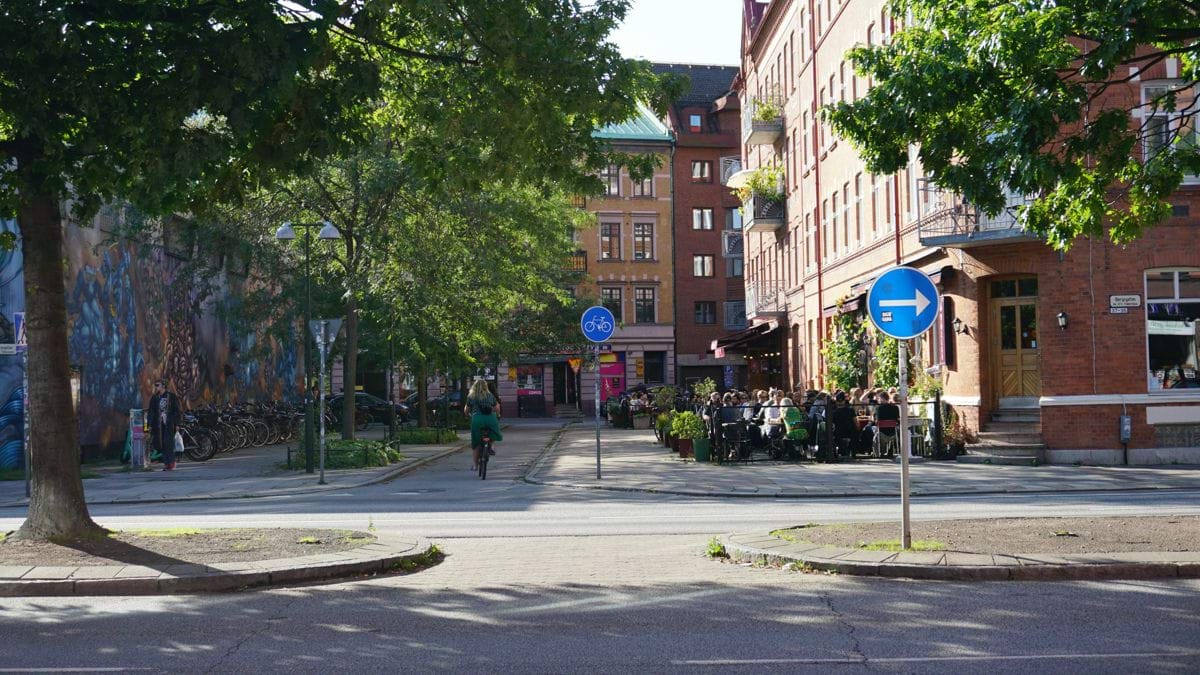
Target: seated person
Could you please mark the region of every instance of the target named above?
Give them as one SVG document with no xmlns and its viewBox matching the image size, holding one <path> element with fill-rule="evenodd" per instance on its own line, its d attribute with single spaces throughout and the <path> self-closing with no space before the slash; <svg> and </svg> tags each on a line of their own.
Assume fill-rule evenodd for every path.
<svg viewBox="0 0 1200 675">
<path fill-rule="evenodd" d="M 784 421 L 783 417 L 784 411 L 782 407 L 783 395 L 781 390 L 775 390 L 768 404 L 762 408 L 761 417 L 761 427 L 763 435 L 769 439 L 782 438 L 784 431 Z"/>
<path fill-rule="evenodd" d="M 830 422 L 833 426 L 835 440 L 849 439 L 851 453 L 857 445 L 858 428 L 857 423 L 857 416 L 854 409 L 848 402 L 845 392 L 839 392 L 835 398 L 835 407 L 830 416 Z"/>
<path fill-rule="evenodd" d="M 900 411 L 899 406 L 891 402 L 891 397 L 888 392 L 883 391 L 878 394 L 877 399 L 880 403 L 876 406 L 874 419 L 875 423 L 876 433 L 882 436 L 890 438 L 897 437 L 897 431 L 900 418 Z M 879 428 L 879 422 L 886 421 L 895 422 L 888 428 Z"/>
</svg>

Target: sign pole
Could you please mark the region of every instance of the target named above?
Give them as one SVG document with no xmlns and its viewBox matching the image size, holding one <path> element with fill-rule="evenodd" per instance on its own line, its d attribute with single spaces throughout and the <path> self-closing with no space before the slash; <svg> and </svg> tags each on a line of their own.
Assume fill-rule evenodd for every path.
<svg viewBox="0 0 1200 675">
<path fill-rule="evenodd" d="M 600 364 L 600 346 L 598 342 L 594 347 L 595 365 L 594 394 L 596 447 L 596 476 L 597 480 L 601 480 L 601 451 L 600 446 L 601 424 L 601 407 L 600 396 L 601 388 L 600 379 L 601 375 Z"/>
<path fill-rule="evenodd" d="M 319 485 L 325 485 L 326 429 L 324 413 L 325 409 L 325 385 L 326 337 L 327 321 L 321 321 L 318 337 L 319 342 L 320 368 L 319 412 L 320 420 L 320 437 L 319 468 L 320 472 Z"/>
<path fill-rule="evenodd" d="M 898 370 L 900 405 L 900 427 L 899 432 L 901 463 L 902 549 L 907 550 L 911 548 L 910 497 L 909 456 L 911 441 L 908 425 L 907 346 L 907 340 L 898 340 Z"/>
</svg>

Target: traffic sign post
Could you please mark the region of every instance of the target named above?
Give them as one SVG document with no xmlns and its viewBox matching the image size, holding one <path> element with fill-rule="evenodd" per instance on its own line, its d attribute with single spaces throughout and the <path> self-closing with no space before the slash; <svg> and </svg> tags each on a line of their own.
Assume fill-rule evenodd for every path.
<svg viewBox="0 0 1200 675">
<path fill-rule="evenodd" d="M 898 365 L 900 422 L 899 426 L 901 467 L 902 548 L 911 549 L 910 492 L 909 468 L 911 439 L 908 426 L 907 341 L 928 331 L 937 319 L 940 310 L 937 288 L 925 273 L 910 267 L 898 266 L 885 271 L 872 285 L 867 298 L 868 313 L 872 322 L 878 330 L 898 340 Z"/>
<path fill-rule="evenodd" d="M 601 344 L 610 338 L 615 330 L 615 317 L 609 309 L 603 306 L 592 306 L 583 312 L 580 321 L 581 330 L 585 338 L 594 343 L 595 368 L 594 395 L 596 446 L 596 479 L 601 480 L 601 461 L 600 438 L 601 428 L 600 415 L 601 409 L 600 394 L 601 390 L 600 383 L 600 358 Z"/>
<path fill-rule="evenodd" d="M 310 328 L 318 344 L 320 374 L 319 375 L 319 417 L 320 421 L 319 432 L 319 485 L 325 485 L 326 434 L 325 417 L 325 383 L 326 359 L 329 348 L 336 339 L 342 323 L 342 319 L 334 319 L 310 320 Z M 353 424 L 353 420 L 348 423 Z"/>
</svg>

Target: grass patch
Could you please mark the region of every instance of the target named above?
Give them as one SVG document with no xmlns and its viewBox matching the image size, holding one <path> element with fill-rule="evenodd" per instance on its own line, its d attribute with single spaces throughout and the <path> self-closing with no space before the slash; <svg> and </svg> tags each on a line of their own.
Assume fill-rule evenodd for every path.
<svg viewBox="0 0 1200 675">
<path fill-rule="evenodd" d="M 298 544 L 311 545 L 321 544 L 324 542 L 322 540 L 314 536 L 306 536 L 298 539 L 297 542 Z"/>
<path fill-rule="evenodd" d="M 899 539 L 894 539 L 890 540 L 881 540 L 869 542 L 860 542 L 857 547 L 861 550 L 876 551 L 899 552 L 904 550 Z M 913 540 L 910 551 L 942 551 L 947 550 L 948 546 L 942 542 L 934 540 Z"/>
<path fill-rule="evenodd" d="M 410 573 L 415 572 L 430 567 L 443 561 L 445 556 L 444 553 L 437 544 L 431 544 L 427 550 L 417 556 L 398 561 L 391 567 L 391 571 Z"/>
<path fill-rule="evenodd" d="M 396 430 L 395 441 L 400 444 L 435 444 L 456 442 L 459 438 L 456 430 L 445 428 L 408 428 Z"/>
<path fill-rule="evenodd" d="M 327 470 L 368 468 L 388 466 L 404 459 L 404 455 L 384 442 L 364 439 L 344 440 L 327 440 L 326 449 L 325 466 Z M 299 461 L 294 457 L 291 468 L 285 464 L 279 464 L 280 469 L 297 471 L 305 469 L 301 453 Z"/>
<path fill-rule="evenodd" d="M 723 543 L 717 537 L 713 537 L 709 541 L 706 548 L 706 555 L 711 558 L 729 558 L 729 555 Z"/>
</svg>

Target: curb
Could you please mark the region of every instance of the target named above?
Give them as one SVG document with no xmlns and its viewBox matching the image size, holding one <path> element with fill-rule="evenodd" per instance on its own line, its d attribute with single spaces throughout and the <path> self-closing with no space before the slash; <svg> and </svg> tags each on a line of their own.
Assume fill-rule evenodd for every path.
<svg viewBox="0 0 1200 675">
<path fill-rule="evenodd" d="M 789 542 L 767 534 L 729 534 L 720 540 L 732 560 L 765 564 L 797 564 L 810 569 L 848 575 L 950 581 L 1042 581 L 1121 580 L 1167 578 L 1200 578 L 1200 554 L 1147 554 L 1168 557 L 1173 555 L 1180 560 L 1136 560 L 1138 554 L 1099 554 L 1088 556 L 1062 556 L 1031 554 L 957 554 L 975 559 L 978 564 L 944 564 L 946 556 L 958 553 L 883 552 L 819 546 L 814 544 Z"/>
<path fill-rule="evenodd" d="M 355 489 L 374 485 L 389 481 L 467 448 L 470 442 L 468 440 L 446 450 L 397 467 L 375 477 L 356 483 L 344 485 L 316 485 L 308 487 L 230 495 L 213 495 L 170 497 L 151 499 L 117 499 L 102 501 L 87 501 L 88 506 L 99 505 L 125 505 L 241 499 L 256 499 L 272 497 L 301 495 L 338 490 Z M 27 507 L 29 502 L 26 498 L 18 501 L 0 504 L 0 508 L 12 508 Z"/>
<path fill-rule="evenodd" d="M 579 420 L 572 420 L 559 427 L 554 433 L 551 438 L 535 458 L 529 464 L 525 471 L 518 479 L 523 482 L 536 485 L 554 485 L 551 483 L 543 482 L 530 477 L 540 471 L 543 465 L 560 443 L 562 438 Z"/>
<path fill-rule="evenodd" d="M 26 580 L 16 579 L 0 580 L 0 597 L 159 595 L 232 592 L 246 589 L 314 582 L 325 582 L 389 572 L 407 561 L 421 558 L 431 550 L 429 542 L 419 539 L 405 540 L 381 534 L 372 544 L 342 552 L 294 558 L 235 563 L 218 563 L 210 565 L 171 565 L 161 570 L 149 567 L 127 566 L 120 571 L 133 570 L 128 576 L 115 578 L 86 578 L 88 566 L 76 568 L 69 578 Z"/>
</svg>

